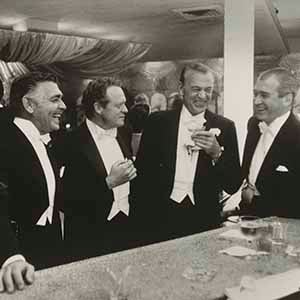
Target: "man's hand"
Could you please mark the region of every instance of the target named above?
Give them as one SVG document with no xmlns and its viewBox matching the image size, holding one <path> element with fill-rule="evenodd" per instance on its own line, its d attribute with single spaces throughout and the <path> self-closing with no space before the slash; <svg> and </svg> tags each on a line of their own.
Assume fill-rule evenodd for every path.
<svg viewBox="0 0 300 300">
<path fill-rule="evenodd" d="M 0 270 L 0 292 L 5 292 L 12 293 L 17 289 L 22 291 L 27 284 L 32 284 L 34 281 L 34 267 L 30 264 L 22 260 L 18 260 L 9 264 Z"/>
<path fill-rule="evenodd" d="M 203 130 L 196 130 L 191 136 L 192 140 L 196 143 L 194 144 L 199 147 L 205 151 L 214 160 L 218 159 L 222 151 L 221 147 L 218 142 L 213 132 L 211 132 Z"/>
<path fill-rule="evenodd" d="M 130 160 L 125 159 L 124 161 L 118 161 L 112 165 L 109 175 L 106 177 L 106 181 L 108 185 L 109 188 L 113 188 L 129 181 L 133 179 L 137 176 L 136 172 L 136 168 L 134 166 L 133 162 Z"/>
</svg>

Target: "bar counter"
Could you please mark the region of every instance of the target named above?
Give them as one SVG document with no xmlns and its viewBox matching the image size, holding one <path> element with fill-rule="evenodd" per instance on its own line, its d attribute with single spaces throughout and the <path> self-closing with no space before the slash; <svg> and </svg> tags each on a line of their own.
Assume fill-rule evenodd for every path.
<svg viewBox="0 0 300 300">
<path fill-rule="evenodd" d="M 117 300 L 184 300 L 195 299 L 200 300 L 227 299 L 224 295 L 225 288 L 239 285 L 242 275 L 248 275 L 258 278 L 282 272 L 299 267 L 298 263 L 292 258 L 281 253 L 257 258 L 243 259 L 218 253 L 219 251 L 235 245 L 244 245 L 242 240 L 230 240 L 219 237 L 221 233 L 234 227 L 226 227 L 186 237 L 99 257 L 89 259 L 47 269 L 36 272 L 36 282 L 23 291 L 18 291 L 11 295 L 7 294 L 0 294 L 0 300 L 35 300 L 71 299 L 86 300 L 110 300 L 109 292 L 114 284 L 107 269 L 111 270 L 119 278 L 126 267 L 130 266 L 129 274 L 124 281 L 124 297 Z M 288 242 L 296 246 L 300 247 L 300 220 L 289 219 Z M 203 270 L 208 273 L 215 272 L 214 276 L 209 280 L 194 280 L 188 279 L 183 275 L 189 267 Z"/>
</svg>

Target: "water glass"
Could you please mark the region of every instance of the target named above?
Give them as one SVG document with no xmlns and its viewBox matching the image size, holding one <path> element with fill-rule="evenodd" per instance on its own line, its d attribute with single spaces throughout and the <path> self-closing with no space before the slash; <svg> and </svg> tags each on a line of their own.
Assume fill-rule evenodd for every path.
<svg viewBox="0 0 300 300">
<path fill-rule="evenodd" d="M 288 223 L 278 221 L 274 221 L 272 224 L 272 230 L 273 228 L 272 237 L 272 243 L 275 245 L 283 245 L 287 244 L 287 237 L 288 227 Z"/>
</svg>

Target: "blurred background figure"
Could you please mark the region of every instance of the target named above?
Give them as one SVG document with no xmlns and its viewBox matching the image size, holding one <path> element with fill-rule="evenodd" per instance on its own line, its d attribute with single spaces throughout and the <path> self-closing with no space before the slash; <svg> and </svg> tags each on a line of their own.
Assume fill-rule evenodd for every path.
<svg viewBox="0 0 300 300">
<path fill-rule="evenodd" d="M 167 109 L 170 110 L 176 109 L 180 107 L 182 104 L 182 100 L 178 92 L 174 92 L 172 93 L 168 96 Z"/>
<path fill-rule="evenodd" d="M 141 94 L 137 94 L 134 98 L 133 105 L 142 104 L 144 104 L 150 106 L 150 101 L 148 96 L 144 93 L 139 93 Z"/>
<path fill-rule="evenodd" d="M 298 89 L 298 90 L 295 97 L 293 107 L 293 111 L 294 113 L 298 118 L 300 121 L 300 89 Z"/>
<path fill-rule="evenodd" d="M 156 92 L 152 95 L 150 103 L 151 109 L 151 113 L 154 112 L 159 111 L 163 111 L 167 109 L 167 100 L 164 94 L 157 92 Z"/>
<path fill-rule="evenodd" d="M 133 131 L 131 144 L 133 153 L 134 158 L 135 157 L 138 150 L 141 137 L 144 126 L 147 119 L 150 113 L 150 110 L 149 99 L 147 95 L 143 93 L 139 94 L 134 97 L 134 104 L 129 110 L 127 115 L 128 119 Z"/>
</svg>

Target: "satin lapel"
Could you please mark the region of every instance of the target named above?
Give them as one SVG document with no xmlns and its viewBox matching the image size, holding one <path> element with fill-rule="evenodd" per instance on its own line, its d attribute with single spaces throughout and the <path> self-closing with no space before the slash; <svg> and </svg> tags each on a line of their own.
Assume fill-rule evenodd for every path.
<svg viewBox="0 0 300 300">
<path fill-rule="evenodd" d="M 83 152 L 87 158 L 91 165 L 95 170 L 98 175 L 102 177 L 107 175 L 106 169 L 105 168 L 104 163 L 100 155 L 96 145 L 90 132 L 85 122 L 84 122 L 79 129 L 78 133 L 79 135 L 79 143 L 76 144 L 80 146 L 81 146 Z"/>
<path fill-rule="evenodd" d="M 16 140 L 12 143 L 17 147 L 16 151 L 17 155 L 20 151 L 20 156 L 16 157 L 17 160 L 21 159 L 20 166 L 24 165 L 23 166 L 28 169 L 28 174 L 31 174 L 30 178 L 37 184 L 39 185 L 41 190 L 45 193 L 45 197 L 42 199 L 47 199 L 47 203 L 44 205 L 48 205 L 47 181 L 40 162 L 38 157 L 33 147 L 27 138 L 23 133 L 16 125 L 12 123 L 10 127 L 11 131 L 11 137 Z M 26 170 L 23 171 L 26 172 Z"/>
<path fill-rule="evenodd" d="M 59 179 L 59 167 L 57 162 L 55 158 L 55 155 L 52 150 L 52 145 L 50 141 L 50 144 L 47 145 L 46 148 L 48 156 L 49 159 L 54 173 L 57 180 Z"/>
<path fill-rule="evenodd" d="M 290 135 L 293 131 L 293 116 L 290 116 L 280 129 L 271 146 L 265 158 L 257 178 L 257 183 L 259 186 L 259 182 L 262 178 L 263 180 L 264 175 L 274 168 L 277 164 L 279 158 L 282 157 L 283 149 L 282 149 L 286 143 L 286 140 Z"/>
<path fill-rule="evenodd" d="M 118 142 L 124 157 L 130 159 L 132 159 L 132 155 L 131 153 L 128 139 L 127 139 L 125 134 L 124 133 L 123 135 L 121 130 L 118 130 L 117 137 L 118 138 L 116 138 Z"/>
<path fill-rule="evenodd" d="M 243 160 L 242 167 L 244 177 L 247 177 L 249 173 L 249 170 L 252 159 L 257 145 L 261 134 L 259 130 L 258 123 L 258 121 L 249 131 L 247 135 Z"/>
<path fill-rule="evenodd" d="M 164 146 L 164 155 L 166 162 L 166 166 L 167 164 L 170 168 L 170 173 L 175 177 L 176 162 L 177 152 L 178 134 L 181 110 L 175 110 L 170 112 L 168 116 L 168 123 L 166 127 L 160 129 L 165 131 L 165 133 L 163 137 L 162 143 Z M 173 177 L 172 182 L 174 179 Z"/>
</svg>

